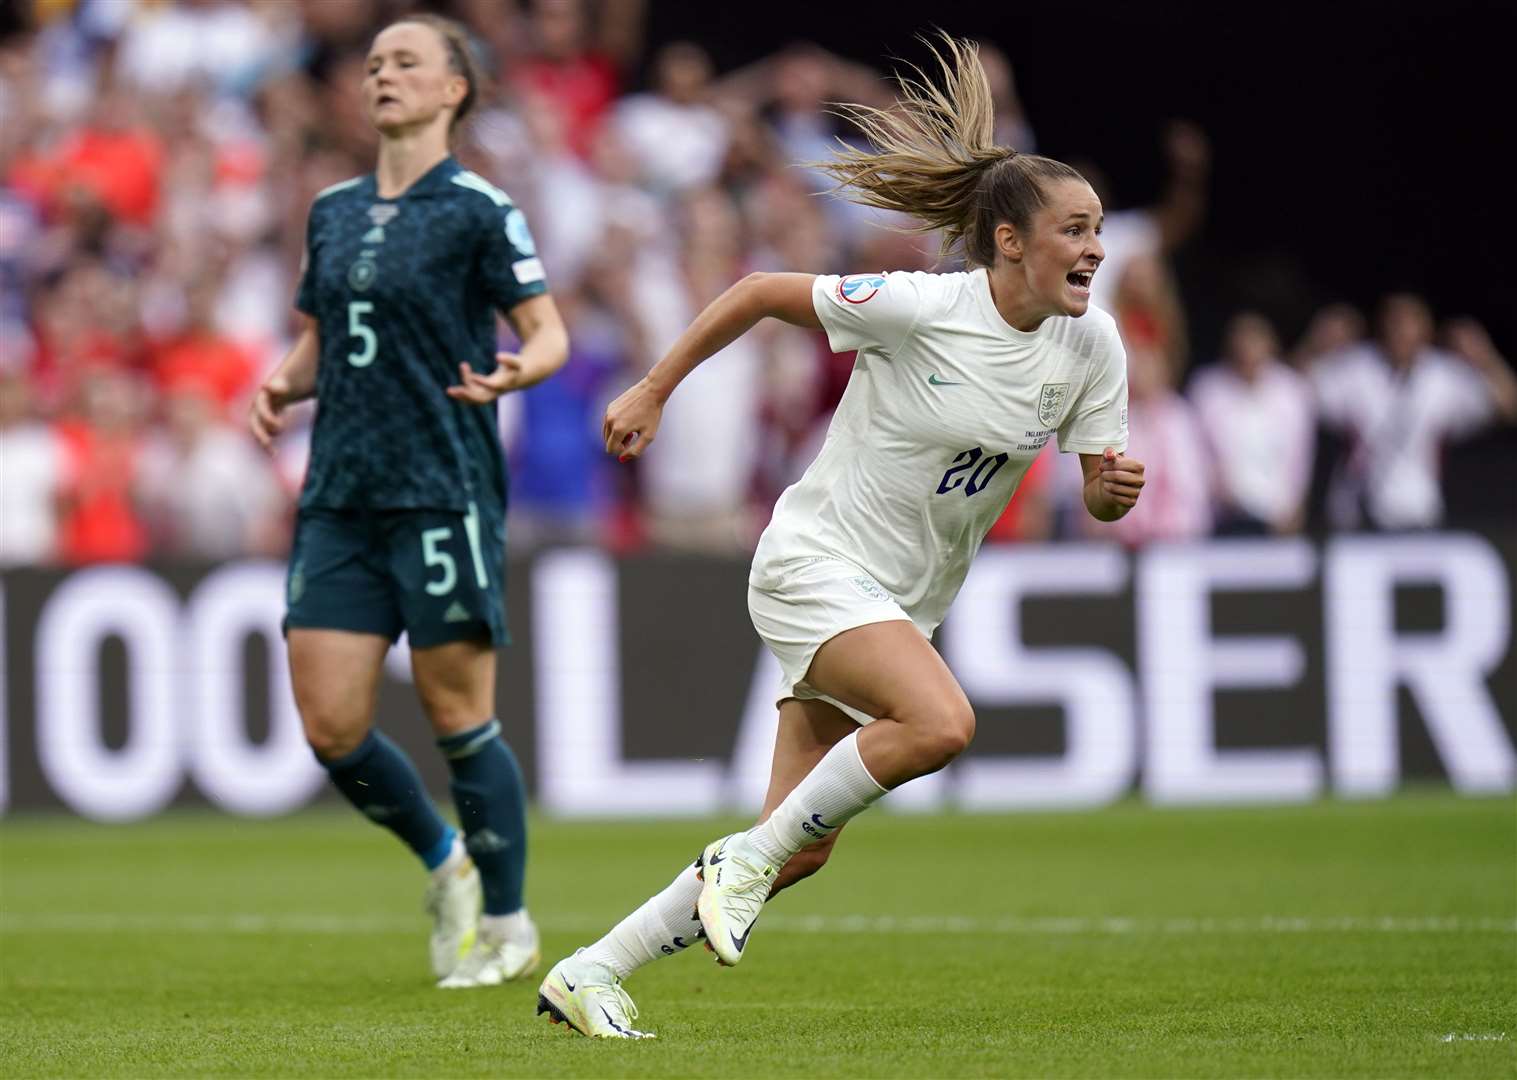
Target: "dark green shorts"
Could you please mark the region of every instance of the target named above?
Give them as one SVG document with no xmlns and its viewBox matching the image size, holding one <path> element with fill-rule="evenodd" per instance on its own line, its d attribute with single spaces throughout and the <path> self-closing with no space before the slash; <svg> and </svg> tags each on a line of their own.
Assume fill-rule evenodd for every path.
<svg viewBox="0 0 1517 1080">
<path fill-rule="evenodd" d="M 393 642 L 405 630 L 411 646 L 423 648 L 459 640 L 489 640 L 497 645 L 510 643 L 504 604 L 503 564 L 505 532 L 502 516 L 472 508 L 467 513 L 427 510 L 361 511 L 308 508 L 299 513 L 288 573 L 286 627 L 335 629 L 383 635 Z"/>
</svg>

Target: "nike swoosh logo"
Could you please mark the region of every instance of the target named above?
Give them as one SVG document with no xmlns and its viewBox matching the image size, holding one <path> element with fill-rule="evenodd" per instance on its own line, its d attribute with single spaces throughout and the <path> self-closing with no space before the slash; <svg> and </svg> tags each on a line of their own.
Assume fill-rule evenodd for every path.
<svg viewBox="0 0 1517 1080">
<path fill-rule="evenodd" d="M 725 861 L 724 856 L 720 852 L 725 849 L 720 849 L 719 851 L 711 856 L 707 862 L 708 867 L 716 864 Z"/>
<path fill-rule="evenodd" d="M 838 828 L 822 821 L 818 814 L 813 814 L 811 817 L 811 821 L 820 828 L 831 830 Z"/>
<path fill-rule="evenodd" d="M 566 976 L 561 976 L 565 985 L 570 992 L 574 992 L 576 989 L 575 985 L 568 980 Z"/>
<path fill-rule="evenodd" d="M 732 941 L 738 952 L 742 952 L 750 935 L 754 925 L 756 925 L 756 919 L 740 938 L 734 933 L 729 932 Z"/>
<path fill-rule="evenodd" d="M 929 375 L 927 382 L 933 386 L 950 386 L 965 385 L 965 383 L 940 379 L 935 372 Z"/>
<path fill-rule="evenodd" d="M 612 1027 L 619 1032 L 626 1034 L 627 1030 L 619 1025 L 604 1007 L 605 1006 L 601 1006 L 603 1014 Z"/>
</svg>

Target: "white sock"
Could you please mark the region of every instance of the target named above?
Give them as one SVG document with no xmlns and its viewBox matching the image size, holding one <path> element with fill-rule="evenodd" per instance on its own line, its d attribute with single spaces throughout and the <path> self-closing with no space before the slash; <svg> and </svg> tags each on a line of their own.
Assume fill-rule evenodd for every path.
<svg viewBox="0 0 1517 1080">
<path fill-rule="evenodd" d="M 602 938 L 581 952 L 581 959 L 607 967 L 620 978 L 625 978 L 638 968 L 650 962 L 679 952 L 700 940 L 702 926 L 694 910 L 703 885 L 696 875 L 696 864 L 684 868 L 671 884 L 627 916 Z"/>
<path fill-rule="evenodd" d="M 460 833 L 455 832 L 451 849 L 443 862 L 429 872 L 433 881 L 445 879 L 448 875 L 455 873 L 463 862 L 468 856 Z"/>
<path fill-rule="evenodd" d="M 776 870 L 804 846 L 823 838 L 877 801 L 887 791 L 870 774 L 862 761 L 858 747 L 858 731 L 854 731 L 834 746 L 762 824 L 756 826 L 745 835 Z"/>
<path fill-rule="evenodd" d="M 532 933 L 532 924 L 525 908 L 509 914 L 501 915 L 481 914 L 478 925 L 478 932 L 481 937 L 490 936 L 498 939 L 503 938 L 517 939 L 528 936 Z"/>
</svg>

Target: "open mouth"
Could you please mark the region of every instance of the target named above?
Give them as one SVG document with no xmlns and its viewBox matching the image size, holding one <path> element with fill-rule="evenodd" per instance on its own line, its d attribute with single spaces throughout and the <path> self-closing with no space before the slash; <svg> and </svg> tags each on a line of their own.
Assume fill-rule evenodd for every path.
<svg viewBox="0 0 1517 1080">
<path fill-rule="evenodd" d="M 1075 292 L 1084 295 L 1088 295 L 1094 271 L 1077 271 L 1066 274 L 1066 279 Z"/>
<path fill-rule="evenodd" d="M 385 94 L 379 96 L 376 100 L 376 107 L 382 107 L 388 104 L 399 104 L 399 99 L 392 95 Z"/>
</svg>

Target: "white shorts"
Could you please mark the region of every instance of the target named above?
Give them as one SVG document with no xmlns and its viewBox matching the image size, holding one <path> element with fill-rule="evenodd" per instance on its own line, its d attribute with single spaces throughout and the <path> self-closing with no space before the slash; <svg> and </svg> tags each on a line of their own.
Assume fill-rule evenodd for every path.
<svg viewBox="0 0 1517 1080">
<path fill-rule="evenodd" d="M 783 675 L 776 704 L 788 699 L 821 700 L 831 704 L 862 725 L 875 718 L 822 693 L 804 681 L 817 649 L 837 634 L 866 624 L 912 619 L 874 578 L 857 565 L 831 557 L 812 557 L 783 562 L 763 588 L 750 583 L 748 594 L 750 616 L 756 631 L 778 661 Z"/>
</svg>

